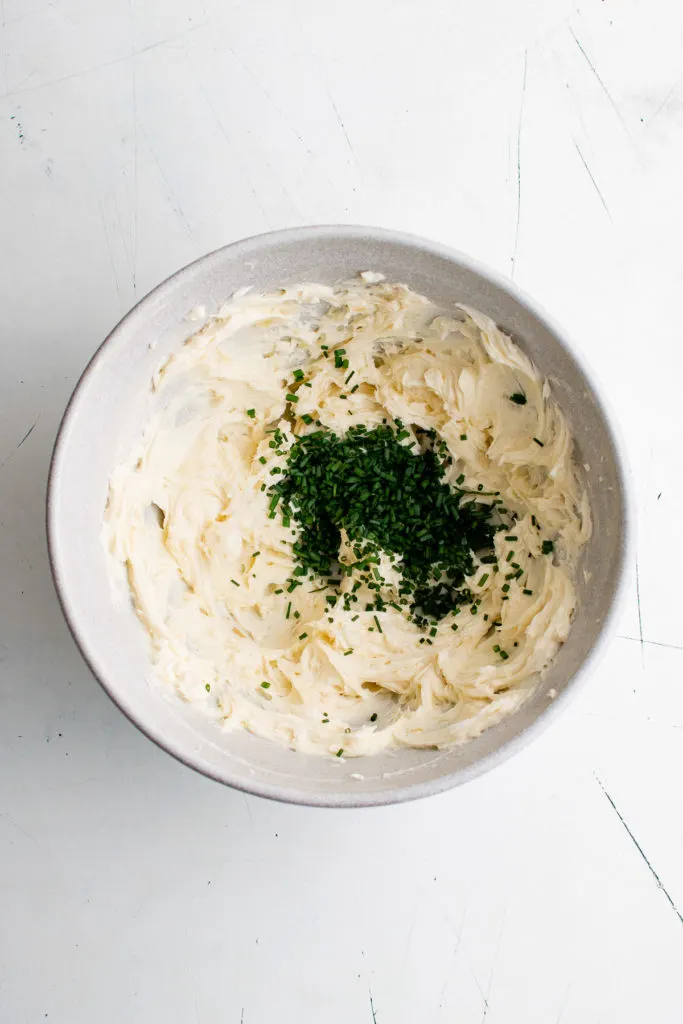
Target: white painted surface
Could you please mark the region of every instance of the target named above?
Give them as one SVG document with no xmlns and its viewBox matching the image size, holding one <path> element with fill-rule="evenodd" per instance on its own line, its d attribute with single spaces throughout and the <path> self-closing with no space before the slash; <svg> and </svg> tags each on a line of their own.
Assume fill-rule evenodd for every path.
<svg viewBox="0 0 683 1024">
<path fill-rule="evenodd" d="M 456 1024 L 676 1024 L 683 1019 L 683 800 L 683 628 L 681 516 L 683 208 L 683 8 L 673 0 L 466 2 L 462 0 L 251 0 L 0 0 L 0 694 L 0 1020 L 9 1024 L 272 1024 L 452 1022 Z M 463 790 L 409 806 L 358 812 L 329 812 L 272 805 L 221 788 L 177 765 L 129 726 L 92 680 L 67 633 L 48 579 L 42 504 L 50 448 L 67 396 L 96 345 L 131 304 L 172 271 L 213 247 L 273 227 L 333 221 L 369 222 L 413 231 L 456 245 L 514 277 L 574 333 L 610 390 L 630 448 L 640 520 L 637 568 L 618 640 L 571 712 L 525 754 Z"/>
</svg>

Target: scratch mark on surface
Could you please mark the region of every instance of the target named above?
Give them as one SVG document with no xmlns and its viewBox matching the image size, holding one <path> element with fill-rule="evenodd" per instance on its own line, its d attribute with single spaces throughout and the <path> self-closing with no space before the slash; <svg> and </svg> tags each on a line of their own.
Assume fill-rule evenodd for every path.
<svg viewBox="0 0 683 1024">
<path fill-rule="evenodd" d="M 418 912 L 419 905 L 417 902 L 413 907 L 406 940 L 406 944 L 403 956 L 403 960 L 404 964 L 408 965 L 408 955 Z"/>
<path fill-rule="evenodd" d="M 200 23 L 181 32 L 172 35 L 126 54 L 124 56 L 115 58 L 58 78 L 49 80 L 38 84 L 5 92 L 0 98 L 5 98 L 17 96 L 64 83 L 111 67 L 126 62 L 184 37 L 205 27 L 207 23 Z"/>
<path fill-rule="evenodd" d="M 342 131 L 352 158 L 355 164 L 358 165 L 358 161 L 347 130 L 336 103 L 329 89 L 325 86 L 329 99 Z"/>
<path fill-rule="evenodd" d="M 484 1020 L 486 1015 L 488 1012 L 488 1000 L 486 995 L 473 969 L 470 964 L 470 973 L 482 998 L 484 1005 L 484 1015 L 481 1020 Z"/>
<path fill-rule="evenodd" d="M 642 639 L 642 637 L 632 637 L 624 635 L 617 635 L 617 639 L 620 639 L 641 644 L 645 646 L 654 646 L 671 649 L 679 650 L 683 650 L 683 646 L 664 642 L 653 641 Z"/>
<path fill-rule="evenodd" d="M 649 128 L 660 114 L 665 109 L 673 95 L 677 90 L 682 79 L 679 77 L 670 88 L 652 115 L 648 120 L 646 127 Z"/>
<path fill-rule="evenodd" d="M 516 221 L 513 252 L 511 259 L 511 277 L 514 277 L 518 246 L 520 225 L 521 205 L 521 138 L 526 89 L 528 56 L 528 49 L 524 50 L 524 61 L 522 85 L 517 134 L 517 204 Z"/>
<path fill-rule="evenodd" d="M 374 1004 L 372 992 L 369 986 L 368 988 L 369 996 L 371 1012 L 372 1016 L 373 1024 L 376 1024 L 377 1019 Z"/>
<path fill-rule="evenodd" d="M 555 1024 L 560 1024 L 563 1016 L 566 1005 L 568 995 L 571 988 L 571 981 L 567 986 L 561 1001 L 557 1019 L 556 1018 Z"/>
<path fill-rule="evenodd" d="M 129 248 L 130 240 L 125 231 L 121 211 L 115 194 L 112 194 L 112 200 L 116 217 L 117 225 L 122 247 L 124 254 L 127 266 L 132 278 L 132 263 Z"/>
<path fill-rule="evenodd" d="M 163 184 L 165 185 L 167 196 L 171 208 L 180 222 L 186 234 L 190 236 L 192 233 L 189 223 L 179 202 L 164 172 L 155 150 L 149 137 L 142 126 L 138 121 L 138 129 L 147 145 L 149 152 L 156 167 Z"/>
<path fill-rule="evenodd" d="M 118 298 L 121 303 L 122 300 L 121 290 L 112 250 L 109 232 L 106 222 L 104 210 L 101 201 L 100 204 L 101 219 L 111 268 L 115 283 Z"/>
<path fill-rule="evenodd" d="M 4 821 L 15 830 L 39 849 L 46 853 L 51 861 L 52 856 L 47 848 L 31 833 L 23 827 L 12 817 L 8 813 L 0 812 L 0 821 Z"/>
<path fill-rule="evenodd" d="M 448 973 L 447 973 L 442 986 L 438 1002 L 438 1007 L 441 1008 L 448 983 L 452 978 L 454 970 L 461 944 L 466 916 L 466 911 L 465 909 L 457 936 L 455 946 Z"/>
<path fill-rule="evenodd" d="M 662 891 L 681 924 L 683 925 L 683 917 L 666 889 L 663 885 L 657 873 L 654 869 L 636 838 L 608 792 L 599 777 L 594 773 L 595 778 L 603 793 L 625 829 L 640 855 L 645 862 L 656 883 L 658 888 Z"/>
<path fill-rule="evenodd" d="M 132 85 L 133 125 L 133 208 L 132 231 L 132 283 L 134 297 L 137 297 L 137 245 L 138 223 L 138 120 L 136 59 L 135 55 L 131 59 Z M 134 44 L 134 17 L 132 0 L 129 0 L 131 43 Z M 133 44 L 130 49 L 134 50 Z"/>
<path fill-rule="evenodd" d="M 21 440 L 16 447 L 16 451 L 22 446 L 31 434 L 35 428 L 40 418 L 40 413 L 34 422 L 27 431 Z"/>
<path fill-rule="evenodd" d="M 636 591 L 636 595 L 638 615 L 639 639 L 641 650 L 641 661 L 644 667 L 644 643 L 642 619 L 642 613 L 640 589 L 639 574 L 639 564 L 637 555 L 636 554 L 635 569 Z"/>
<path fill-rule="evenodd" d="M 242 793 L 243 798 L 251 830 L 253 834 L 254 829 L 254 825 L 249 800 L 246 794 Z"/>
<path fill-rule="evenodd" d="M 201 81 L 197 80 L 198 87 L 205 100 L 217 126 L 234 155 L 238 166 L 243 177 L 263 217 L 266 226 L 272 229 L 272 224 L 257 192 L 235 146 L 230 138 L 221 118 L 205 88 Z"/>
<path fill-rule="evenodd" d="M 303 138 L 291 122 L 285 111 L 283 111 L 276 100 L 266 87 L 256 76 L 249 67 L 245 64 L 231 47 L 227 46 L 228 51 L 236 62 L 261 92 L 269 101 L 285 123 L 300 143 L 308 155 L 313 157 L 313 153 Z"/>
<path fill-rule="evenodd" d="M 606 202 L 594 176 L 575 138 L 574 141 L 574 146 L 588 175 L 595 190 L 604 209 L 608 217 L 612 222 L 612 217 Z"/>
<path fill-rule="evenodd" d="M 23 437 L 15 447 L 14 449 L 9 452 L 0 464 L 0 468 L 1 470 L 14 455 L 16 451 L 20 448 L 32 433 L 40 418 L 40 413 L 34 422 L 30 427 Z"/>
<path fill-rule="evenodd" d="M 624 130 L 630 139 L 632 139 L 629 129 L 619 109 L 605 83 L 599 74 L 594 64 L 591 60 L 574 31 L 570 26 L 569 30 L 578 48 L 588 65 L 613 109 Z"/>
<path fill-rule="evenodd" d="M 244 1007 L 242 1007 L 241 1011 L 240 1024 L 244 1024 Z"/>
<path fill-rule="evenodd" d="M 492 962 L 486 994 L 484 997 L 484 1006 L 481 1020 L 482 1024 L 485 1020 L 488 1014 L 490 997 L 495 970 L 497 965 L 502 935 L 505 927 L 506 913 L 506 909 L 504 906 L 501 924 L 497 939 L 496 946 Z"/>
</svg>

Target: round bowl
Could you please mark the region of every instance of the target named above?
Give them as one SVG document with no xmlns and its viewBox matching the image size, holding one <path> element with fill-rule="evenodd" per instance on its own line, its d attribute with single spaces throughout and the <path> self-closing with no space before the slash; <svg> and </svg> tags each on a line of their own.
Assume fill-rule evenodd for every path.
<svg viewBox="0 0 683 1024">
<path fill-rule="evenodd" d="M 509 757 L 553 718 L 592 666 L 609 633 L 624 574 L 628 536 L 627 498 L 623 463 L 596 382 L 558 326 L 511 283 L 458 252 L 418 238 L 379 229 L 331 226 L 296 229 L 266 234 L 232 244 L 202 258 L 173 275 L 134 307 L 105 340 L 81 377 L 65 413 L 53 454 L 48 491 L 48 541 L 54 580 L 67 622 L 90 668 L 114 702 L 150 738 L 187 765 L 220 782 L 259 795 L 297 803 L 338 807 L 386 804 L 432 794 L 473 778 Z M 242 731 L 224 732 L 192 706 L 148 682 L 150 662 L 147 638 L 128 602 L 115 603 L 100 535 L 110 472 L 129 452 L 150 408 L 150 382 L 156 366 L 194 330 L 185 317 L 199 305 L 213 313 L 236 289 L 249 284 L 260 290 L 306 280 L 332 284 L 369 268 L 406 284 L 446 307 L 460 301 L 481 310 L 509 333 L 547 378 L 573 429 L 580 461 L 584 466 L 595 527 L 578 572 L 578 607 L 571 633 L 533 695 L 516 712 L 468 743 L 444 751 L 400 749 L 365 758 L 343 760 L 299 754 Z"/>
</svg>

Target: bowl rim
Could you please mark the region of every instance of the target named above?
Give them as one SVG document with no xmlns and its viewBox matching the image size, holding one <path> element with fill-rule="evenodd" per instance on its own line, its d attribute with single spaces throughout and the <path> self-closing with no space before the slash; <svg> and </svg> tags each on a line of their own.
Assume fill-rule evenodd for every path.
<svg viewBox="0 0 683 1024">
<path fill-rule="evenodd" d="M 608 397 L 584 354 L 553 317 L 511 279 L 453 247 L 405 232 L 373 226 L 324 224 L 282 229 L 249 236 L 213 250 L 171 274 L 142 298 L 125 314 L 101 342 L 79 377 L 64 412 L 56 436 L 49 465 L 46 498 L 46 528 L 49 565 L 57 596 L 68 627 L 85 663 L 110 699 L 138 730 L 181 763 L 212 780 L 246 793 L 291 804 L 319 807 L 356 808 L 402 803 L 443 792 L 472 780 L 497 767 L 537 738 L 578 693 L 605 653 L 625 601 L 631 558 L 634 546 L 634 508 L 631 474 L 620 426 Z M 141 722 L 99 665 L 97 654 L 77 626 L 76 614 L 62 576 L 58 538 L 57 499 L 63 463 L 77 407 L 110 343 L 146 306 L 163 298 L 200 267 L 220 259 L 228 251 L 252 250 L 284 242 L 302 242 L 327 236 L 399 244 L 439 257 L 468 270 L 503 291 L 548 330 L 578 366 L 591 389 L 614 449 L 617 478 L 621 493 L 623 516 L 616 580 L 610 606 L 594 642 L 578 670 L 567 681 L 563 689 L 527 727 L 472 764 L 423 782 L 409 783 L 375 793 L 354 792 L 351 787 L 342 792 L 308 794 L 285 785 L 234 778 L 197 762 L 180 744 L 173 743 L 150 723 Z"/>
</svg>

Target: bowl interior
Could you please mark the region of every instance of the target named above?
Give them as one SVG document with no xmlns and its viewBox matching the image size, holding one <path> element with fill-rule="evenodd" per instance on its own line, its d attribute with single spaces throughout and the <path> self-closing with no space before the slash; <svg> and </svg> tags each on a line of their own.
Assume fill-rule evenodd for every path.
<svg viewBox="0 0 683 1024">
<path fill-rule="evenodd" d="M 420 240 L 369 229 L 309 228 L 257 237 L 224 248 L 185 268 L 145 298 L 114 330 L 88 367 L 67 411 L 55 451 L 49 492 L 48 529 L 53 570 L 68 622 L 93 672 L 120 707 L 144 732 L 184 762 L 218 780 L 264 795 L 306 803 L 343 806 L 390 802 L 434 792 L 470 778 L 500 760 L 550 716 L 597 646 L 613 604 L 622 574 L 626 536 L 623 479 L 613 437 L 591 382 L 553 325 L 507 284 L 461 255 Z M 447 307 L 461 301 L 489 315 L 520 344 L 551 383 L 555 395 L 570 421 L 586 476 L 594 522 L 593 536 L 584 554 L 578 577 L 579 605 L 572 632 L 535 694 L 515 713 L 471 742 L 447 751 L 397 750 L 369 758 L 342 760 L 297 754 L 244 732 L 222 732 L 195 709 L 148 682 L 149 656 L 146 638 L 129 604 L 115 607 L 99 532 L 111 468 L 127 456 L 150 408 L 150 379 L 159 362 L 197 328 L 184 319 L 199 304 L 212 313 L 238 288 L 249 284 L 260 290 L 308 279 L 330 284 L 368 268 L 405 283 Z"/>
</svg>

